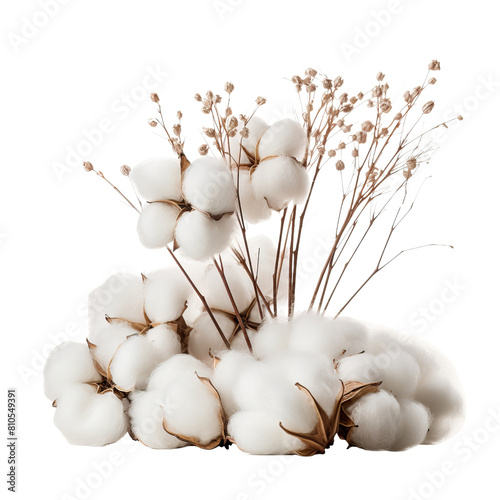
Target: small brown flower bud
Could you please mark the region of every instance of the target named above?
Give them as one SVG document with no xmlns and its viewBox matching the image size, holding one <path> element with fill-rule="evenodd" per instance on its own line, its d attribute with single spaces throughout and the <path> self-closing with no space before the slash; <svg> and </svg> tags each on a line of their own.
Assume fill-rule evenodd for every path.
<svg viewBox="0 0 500 500">
<path fill-rule="evenodd" d="M 368 120 L 364 122 L 363 122 L 361 126 L 361 129 L 366 132 L 370 132 L 373 130 L 374 126 L 372 122 Z"/>
<path fill-rule="evenodd" d="M 383 81 L 384 77 L 385 79 L 385 74 L 384 74 L 381 72 L 379 72 L 376 76 L 377 81 Z"/>
<path fill-rule="evenodd" d="M 120 170 L 121 174 L 125 176 L 129 176 L 130 172 L 131 172 L 131 168 L 127 165 L 122 165 L 120 168 Z"/>
<path fill-rule="evenodd" d="M 225 85 L 224 90 L 229 94 L 231 94 L 233 92 L 234 88 L 234 84 L 230 82 L 226 82 Z"/>
<path fill-rule="evenodd" d="M 344 142 L 340 142 L 338 148 L 340 150 L 345 149 L 346 145 Z"/>
<path fill-rule="evenodd" d="M 229 106 L 228 108 L 226 108 L 225 114 L 226 118 L 232 115 L 232 110 Z"/>
<path fill-rule="evenodd" d="M 196 93 L 194 97 L 196 101 L 201 102 L 202 100 L 202 98 L 200 94 L 198 93 Z"/>
<path fill-rule="evenodd" d="M 221 96 L 217 94 L 215 97 L 215 103 L 219 104 L 220 103 L 222 102 L 222 98 Z"/>
<path fill-rule="evenodd" d="M 235 129 L 238 125 L 238 120 L 235 116 L 231 116 L 228 121 L 227 124 L 228 129 L 230 130 Z"/>
<path fill-rule="evenodd" d="M 209 90 L 209 91 L 206 92 L 206 97 L 208 100 L 209 101 L 213 101 L 214 97 L 214 96 L 213 92 Z"/>
<path fill-rule="evenodd" d="M 462 121 L 463 119 L 462 115 L 458 115 L 457 118 L 459 121 Z"/>
<path fill-rule="evenodd" d="M 358 100 L 357 97 L 353 96 L 349 99 L 349 100 L 351 104 L 355 104 Z"/>
<path fill-rule="evenodd" d="M 357 95 L 358 99 L 361 100 L 365 97 L 364 96 L 363 92 L 359 92 Z"/>
<path fill-rule="evenodd" d="M 322 146 L 318 146 L 317 150 L 320 155 L 324 155 L 326 150 L 324 146 L 320 145 Z"/>
<path fill-rule="evenodd" d="M 382 88 L 380 86 L 376 86 L 378 87 L 375 87 L 372 93 L 373 98 L 374 97 L 378 97 L 382 96 Z"/>
<path fill-rule="evenodd" d="M 317 71 L 316 70 L 312 68 L 308 68 L 306 71 L 306 75 L 311 77 L 315 77 L 317 75 Z"/>
<path fill-rule="evenodd" d="M 394 118 L 396 121 L 400 121 L 402 119 L 402 115 L 401 113 L 397 113 Z"/>
<path fill-rule="evenodd" d="M 302 82 L 302 78 L 299 76 L 296 75 L 292 77 L 292 82 L 295 84 L 301 84 Z"/>
<path fill-rule="evenodd" d="M 345 165 L 343 161 L 342 160 L 338 160 L 336 163 L 336 169 L 339 171 L 341 171 L 345 169 Z"/>
<path fill-rule="evenodd" d="M 434 60 L 429 63 L 428 68 L 431 71 L 436 71 L 441 69 L 440 64 L 441 63 L 436 60 Z"/>
<path fill-rule="evenodd" d="M 392 107 L 392 105 L 390 99 L 386 98 L 385 98 L 381 100 L 380 105 L 380 109 L 382 112 L 383 113 L 388 113 L 391 111 Z"/>
<path fill-rule="evenodd" d="M 358 149 L 354 148 L 352 152 L 352 156 L 356 158 L 357 157 L 359 156 L 359 152 Z"/>
<path fill-rule="evenodd" d="M 386 129 L 385 127 L 381 129 L 380 133 L 380 137 L 384 137 L 384 136 L 388 135 L 389 131 L 387 127 Z"/>
<path fill-rule="evenodd" d="M 415 169 L 417 165 L 417 161 L 416 158 L 412 157 L 413 158 L 409 158 L 406 163 L 408 170 L 413 170 Z"/>
<path fill-rule="evenodd" d="M 202 156 L 204 156 L 208 154 L 209 148 L 207 144 L 202 144 L 198 149 L 199 154 Z"/>
<path fill-rule="evenodd" d="M 297 92 L 301 92 L 302 88 L 302 84 L 296 84 L 296 90 Z"/>
<path fill-rule="evenodd" d="M 212 128 L 203 127 L 203 132 L 206 136 L 210 138 L 214 138 L 216 134 L 215 135 L 215 130 Z"/>
<path fill-rule="evenodd" d="M 404 99 L 406 103 L 410 102 L 411 98 L 411 95 L 409 91 L 405 91 L 405 92 L 403 96 Z"/>
<path fill-rule="evenodd" d="M 339 100 L 340 104 L 343 104 L 347 102 L 348 100 L 348 95 L 347 93 L 343 93 L 339 96 Z"/>
<path fill-rule="evenodd" d="M 336 156 L 336 151 L 334 150 L 329 150 L 328 152 L 328 156 L 331 157 L 331 158 Z"/>
<path fill-rule="evenodd" d="M 180 137 L 181 131 L 181 126 L 180 124 L 176 124 L 172 126 L 173 130 L 173 131 L 176 136 Z"/>
<path fill-rule="evenodd" d="M 86 161 L 84 162 L 83 163 L 83 167 L 86 172 L 90 172 L 94 170 L 93 164 L 87 161 Z"/>
<path fill-rule="evenodd" d="M 264 105 L 267 102 L 266 99 L 260 96 L 256 99 L 256 102 L 258 106 Z"/>
<path fill-rule="evenodd" d="M 156 127 L 158 124 L 158 122 L 154 119 L 152 118 L 148 120 L 149 125 L 152 127 Z"/>
<path fill-rule="evenodd" d="M 437 81 L 437 79 L 433 77 L 431 79 L 430 78 L 428 82 L 430 85 L 434 85 Z"/>
<path fill-rule="evenodd" d="M 342 78 L 342 77 L 339 76 L 335 78 L 334 83 L 335 88 L 341 87 L 342 86 L 344 82 Z"/>
<path fill-rule="evenodd" d="M 403 172 L 403 176 L 407 179 L 408 179 L 412 176 L 412 172 L 408 170 L 404 170 Z"/>
<path fill-rule="evenodd" d="M 158 103 L 160 101 L 159 97 L 157 93 L 151 93 L 150 97 L 153 102 Z"/>
<path fill-rule="evenodd" d="M 203 106 L 201 110 L 204 114 L 210 114 L 210 107 L 207 106 Z"/>
<path fill-rule="evenodd" d="M 433 110 L 434 106 L 435 105 L 433 101 L 429 101 L 423 106 L 422 110 L 424 114 L 428 114 Z"/>
<path fill-rule="evenodd" d="M 367 103 L 367 107 L 370 108 L 374 107 L 375 105 L 374 101 L 370 100 Z"/>
<path fill-rule="evenodd" d="M 326 89 L 332 89 L 333 85 L 332 80 L 330 79 L 325 79 L 323 82 L 323 87 Z"/>
<path fill-rule="evenodd" d="M 316 91 L 317 87 L 315 84 L 311 83 L 312 84 L 307 85 L 306 90 L 309 93 L 314 93 L 312 92 Z"/>
<path fill-rule="evenodd" d="M 248 138 L 249 136 L 249 129 L 247 127 L 243 127 L 240 132 L 240 135 L 244 138 Z"/>
<path fill-rule="evenodd" d="M 349 103 L 349 104 L 344 105 L 341 109 L 342 112 L 347 113 L 353 110 L 353 105 Z"/>
<path fill-rule="evenodd" d="M 233 137 L 235 137 L 237 133 L 237 129 L 235 128 L 232 129 L 228 131 L 228 136 L 232 138 Z"/>
</svg>

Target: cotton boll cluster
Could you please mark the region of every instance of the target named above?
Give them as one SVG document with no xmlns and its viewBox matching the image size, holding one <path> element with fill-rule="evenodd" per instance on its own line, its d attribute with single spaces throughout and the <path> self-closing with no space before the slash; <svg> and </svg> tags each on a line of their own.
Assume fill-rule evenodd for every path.
<svg viewBox="0 0 500 500">
<path fill-rule="evenodd" d="M 226 163 L 220 159 L 205 157 L 196 160 L 182 171 L 180 161 L 171 159 L 154 158 L 143 162 L 131 170 L 131 178 L 138 192 L 146 201 L 140 214 L 137 229 L 141 243 L 148 248 L 162 248 L 173 242 L 181 249 L 184 255 L 192 259 L 205 260 L 227 247 L 230 243 L 234 229 L 235 221 L 231 215 L 236 209 L 236 191 L 231 172 Z"/>
</svg>

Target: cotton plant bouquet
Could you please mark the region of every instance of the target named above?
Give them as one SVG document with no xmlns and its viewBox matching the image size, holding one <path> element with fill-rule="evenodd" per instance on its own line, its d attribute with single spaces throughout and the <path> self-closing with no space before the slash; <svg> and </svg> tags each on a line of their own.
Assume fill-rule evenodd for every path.
<svg viewBox="0 0 500 500">
<path fill-rule="evenodd" d="M 116 442 L 126 434 L 152 448 L 169 449 L 193 445 L 206 449 L 233 445 L 250 454 L 296 454 L 306 456 L 322 453 L 338 438 L 361 449 L 398 451 L 443 440 L 457 430 L 463 418 L 463 400 L 453 367 L 441 353 L 421 340 L 343 316 L 344 310 L 373 277 L 410 248 L 389 254 L 391 240 L 415 203 L 420 169 L 429 159 L 432 148 L 426 134 L 445 123 L 426 128 L 425 120 L 435 105 L 421 96 L 435 83 L 440 64 L 433 61 L 422 84 L 406 92 L 396 110 L 382 72 L 369 90 L 352 95 L 343 91 L 343 78 L 329 79 L 312 69 L 292 78 L 300 101 L 300 118 L 267 122 L 258 115 L 266 100 L 260 96 L 251 115 L 235 115 L 230 104 L 234 86 L 226 82 L 223 97 L 210 91 L 195 98 L 209 123 L 202 131 L 206 139 L 196 154 L 188 153 L 183 136 L 180 111 L 173 127 L 166 124 L 158 95 L 151 94 L 159 115 L 148 123 L 162 132 L 174 154 L 145 160 L 133 168 L 123 165 L 120 170 L 131 182 L 133 196 L 128 197 L 88 161 L 83 166 L 109 183 L 138 214 L 137 233 L 144 247 L 166 249 L 167 267 L 135 277 L 121 272 L 90 293 L 88 343 L 64 343 L 55 348 L 45 366 L 45 392 L 55 408 L 55 424 L 71 444 L 101 446 Z M 324 210 L 314 217 L 331 237 L 331 246 L 320 266 L 310 293 L 300 282 L 298 271 L 307 237 L 307 215 L 325 171 L 334 177 L 335 213 Z M 255 233 L 254 226 L 270 218 L 277 229 L 275 239 Z M 361 283 L 355 285 L 348 271 L 360 269 L 360 262 L 373 266 Z M 336 310 L 331 310 L 344 287 L 352 291 Z M 380 248 L 368 238 L 374 231 L 379 237 Z"/>
</svg>

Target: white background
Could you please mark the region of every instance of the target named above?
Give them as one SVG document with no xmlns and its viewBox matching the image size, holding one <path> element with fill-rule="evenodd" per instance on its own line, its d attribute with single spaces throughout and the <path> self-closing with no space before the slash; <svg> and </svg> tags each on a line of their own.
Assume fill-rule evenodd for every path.
<svg viewBox="0 0 500 500">
<path fill-rule="evenodd" d="M 500 434 L 498 284 L 499 95 L 500 90 L 498 7 L 496 1 L 366 0 L 335 2 L 324 0 L 118 1 L 52 2 L 50 18 L 42 14 L 41 1 L 3 2 L 0 15 L 2 72 L 0 97 L 1 135 L 0 228 L 2 363 L 4 385 L 19 390 L 19 455 L 18 498 L 152 498 L 157 497 L 217 499 L 335 497 L 394 499 L 483 497 L 497 491 Z M 347 450 L 341 441 L 325 455 L 308 459 L 248 456 L 235 449 L 206 452 L 196 449 L 154 451 L 125 440 L 103 449 L 70 447 L 52 424 L 53 410 L 43 394 L 41 366 L 53 343 L 66 339 L 85 340 L 85 295 L 116 270 L 147 271 L 166 261 L 165 253 L 142 250 L 135 234 L 135 216 L 102 181 L 84 172 L 67 151 L 82 147 L 88 132 L 108 123 L 98 144 L 91 146 L 85 157 L 127 188 L 117 169 L 123 162 L 132 165 L 145 157 L 168 153 L 167 145 L 146 123 L 155 110 L 144 87 L 153 81 L 145 78 L 153 69 L 158 75 L 154 85 L 170 118 L 182 108 L 189 129 L 188 148 L 194 149 L 202 142 L 198 130 L 205 124 L 192 95 L 210 89 L 220 92 L 226 79 L 236 84 L 235 111 L 249 113 L 258 94 L 269 98 L 265 114 L 273 120 L 290 111 L 295 95 L 286 79 L 312 65 L 332 77 L 343 74 L 348 90 L 368 89 L 378 71 L 386 73 L 395 96 L 421 82 L 430 59 L 440 59 L 443 68 L 431 96 L 437 102 L 432 118 L 438 121 L 460 112 L 466 120 L 454 124 L 439 142 L 431 168 L 432 176 L 400 240 L 405 245 L 434 242 L 453 243 L 455 250 L 429 249 L 402 259 L 372 283 L 346 313 L 423 336 L 445 351 L 456 365 L 467 396 L 467 420 L 462 432 L 444 444 L 397 453 Z M 96 474 L 95 463 L 114 462 L 112 469 Z M 421 307 L 435 312 L 424 321 Z M 77 488 L 88 481 L 91 489 Z"/>
</svg>

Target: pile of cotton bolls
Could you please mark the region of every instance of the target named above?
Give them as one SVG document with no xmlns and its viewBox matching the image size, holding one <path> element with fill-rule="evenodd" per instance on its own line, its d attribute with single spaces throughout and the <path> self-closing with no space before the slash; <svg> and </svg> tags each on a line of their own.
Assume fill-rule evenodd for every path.
<svg viewBox="0 0 500 500">
<path fill-rule="evenodd" d="M 152 448 L 176 448 L 192 444 L 205 449 L 232 444 L 251 454 L 291 454 L 309 455 L 324 452 L 337 436 L 354 446 L 370 450 L 403 450 L 419 444 L 436 443 L 452 433 L 462 420 L 462 397 L 452 369 L 442 355 L 423 343 L 346 318 L 334 319 L 312 313 L 304 313 L 289 321 L 266 317 L 262 321 L 252 306 L 251 283 L 238 265 L 226 268 L 238 307 L 244 311 L 253 351 L 244 342 L 228 303 L 213 275 L 213 266 L 207 266 L 199 280 L 231 346 L 228 350 L 177 268 L 170 268 L 139 277 L 124 274 L 114 275 L 89 296 L 90 330 L 87 345 L 69 342 L 61 344 L 52 353 L 45 367 L 45 393 L 55 406 L 55 424 L 72 444 L 100 446 L 117 441 L 126 434 Z"/>
</svg>

